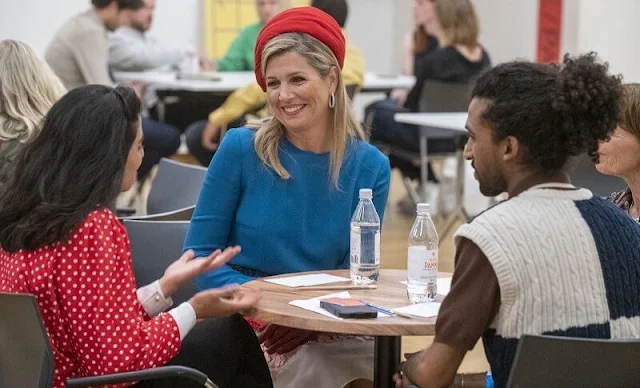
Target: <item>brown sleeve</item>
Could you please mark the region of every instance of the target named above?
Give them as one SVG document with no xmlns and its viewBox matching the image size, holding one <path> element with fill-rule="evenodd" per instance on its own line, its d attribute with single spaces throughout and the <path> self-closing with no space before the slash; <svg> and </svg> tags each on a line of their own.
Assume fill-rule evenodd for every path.
<svg viewBox="0 0 640 388">
<path fill-rule="evenodd" d="M 442 303 L 436 323 L 435 341 L 462 349 L 471 350 L 488 327 L 497 313 L 500 303 L 500 291 L 498 281 L 493 268 L 484 254 L 477 245 L 468 239 L 462 238 L 457 247 L 454 272 L 450 292 Z"/>
</svg>

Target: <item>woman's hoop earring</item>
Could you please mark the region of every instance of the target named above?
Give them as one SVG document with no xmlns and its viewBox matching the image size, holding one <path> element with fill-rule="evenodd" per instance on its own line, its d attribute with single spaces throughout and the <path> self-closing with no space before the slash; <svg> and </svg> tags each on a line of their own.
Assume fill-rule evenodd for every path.
<svg viewBox="0 0 640 388">
<path fill-rule="evenodd" d="M 331 93 L 329 97 L 329 106 L 330 108 L 334 108 L 336 103 L 335 94 L 333 93 Z"/>
</svg>

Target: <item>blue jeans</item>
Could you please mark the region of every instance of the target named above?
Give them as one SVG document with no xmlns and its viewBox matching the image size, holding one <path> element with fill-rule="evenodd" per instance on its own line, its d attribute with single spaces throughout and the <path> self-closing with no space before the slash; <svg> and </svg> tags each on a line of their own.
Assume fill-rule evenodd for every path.
<svg viewBox="0 0 640 388">
<path fill-rule="evenodd" d="M 180 132 L 172 125 L 147 118 L 142 118 L 142 128 L 144 136 L 144 144 L 145 154 L 141 165 L 138 171 L 138 180 L 142 180 L 147 177 L 152 168 L 164 157 L 170 156 L 176 152 L 180 145 Z"/>
</svg>

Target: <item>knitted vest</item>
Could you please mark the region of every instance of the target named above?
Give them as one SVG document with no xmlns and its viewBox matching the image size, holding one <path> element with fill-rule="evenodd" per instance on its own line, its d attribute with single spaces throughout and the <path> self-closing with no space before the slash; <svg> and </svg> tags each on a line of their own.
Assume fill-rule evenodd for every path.
<svg viewBox="0 0 640 388">
<path fill-rule="evenodd" d="M 499 283 L 501 300 L 499 311 L 483 337 L 487 357 L 497 386 L 505 386 L 507 381 L 519 339 L 523 334 L 536 334 L 596 338 L 640 338 L 640 226 L 608 201 L 594 196 L 587 189 L 575 189 L 572 185 L 548 184 L 536 186 L 509 200 L 501 203 L 479 215 L 470 223 L 462 226 L 455 234 L 456 242 L 462 237 L 472 240 L 483 252 L 493 267 Z"/>
</svg>

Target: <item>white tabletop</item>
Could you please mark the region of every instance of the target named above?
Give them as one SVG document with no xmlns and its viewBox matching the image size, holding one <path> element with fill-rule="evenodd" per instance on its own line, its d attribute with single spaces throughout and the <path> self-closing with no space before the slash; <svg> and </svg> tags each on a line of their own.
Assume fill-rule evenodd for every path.
<svg viewBox="0 0 640 388">
<path fill-rule="evenodd" d="M 185 90 L 199 92 L 230 92 L 243 87 L 256 80 L 253 72 L 226 72 L 210 73 L 216 80 L 188 79 L 178 79 L 177 72 L 147 71 L 145 72 L 114 72 L 114 77 L 118 82 L 135 80 L 144 82 L 149 84 L 160 90 Z"/>
<path fill-rule="evenodd" d="M 447 113 L 399 113 L 395 114 L 394 118 L 396 122 L 436 128 L 440 128 L 459 131 L 462 132 L 468 132 L 465 128 L 467 119 L 467 112 L 449 112 Z"/>
<path fill-rule="evenodd" d="M 256 80 L 253 72 L 224 72 L 210 73 L 211 77 L 215 77 L 217 80 L 185 79 L 178 79 L 177 72 L 149 71 L 144 72 L 114 72 L 114 77 L 118 82 L 136 80 L 148 83 L 160 90 L 185 90 L 199 92 L 230 92 L 243 87 Z M 372 91 L 387 91 L 396 88 L 411 88 L 415 82 L 415 77 L 398 75 L 382 75 L 369 72 L 365 74 L 365 80 L 362 90 L 363 92 Z"/>
</svg>

